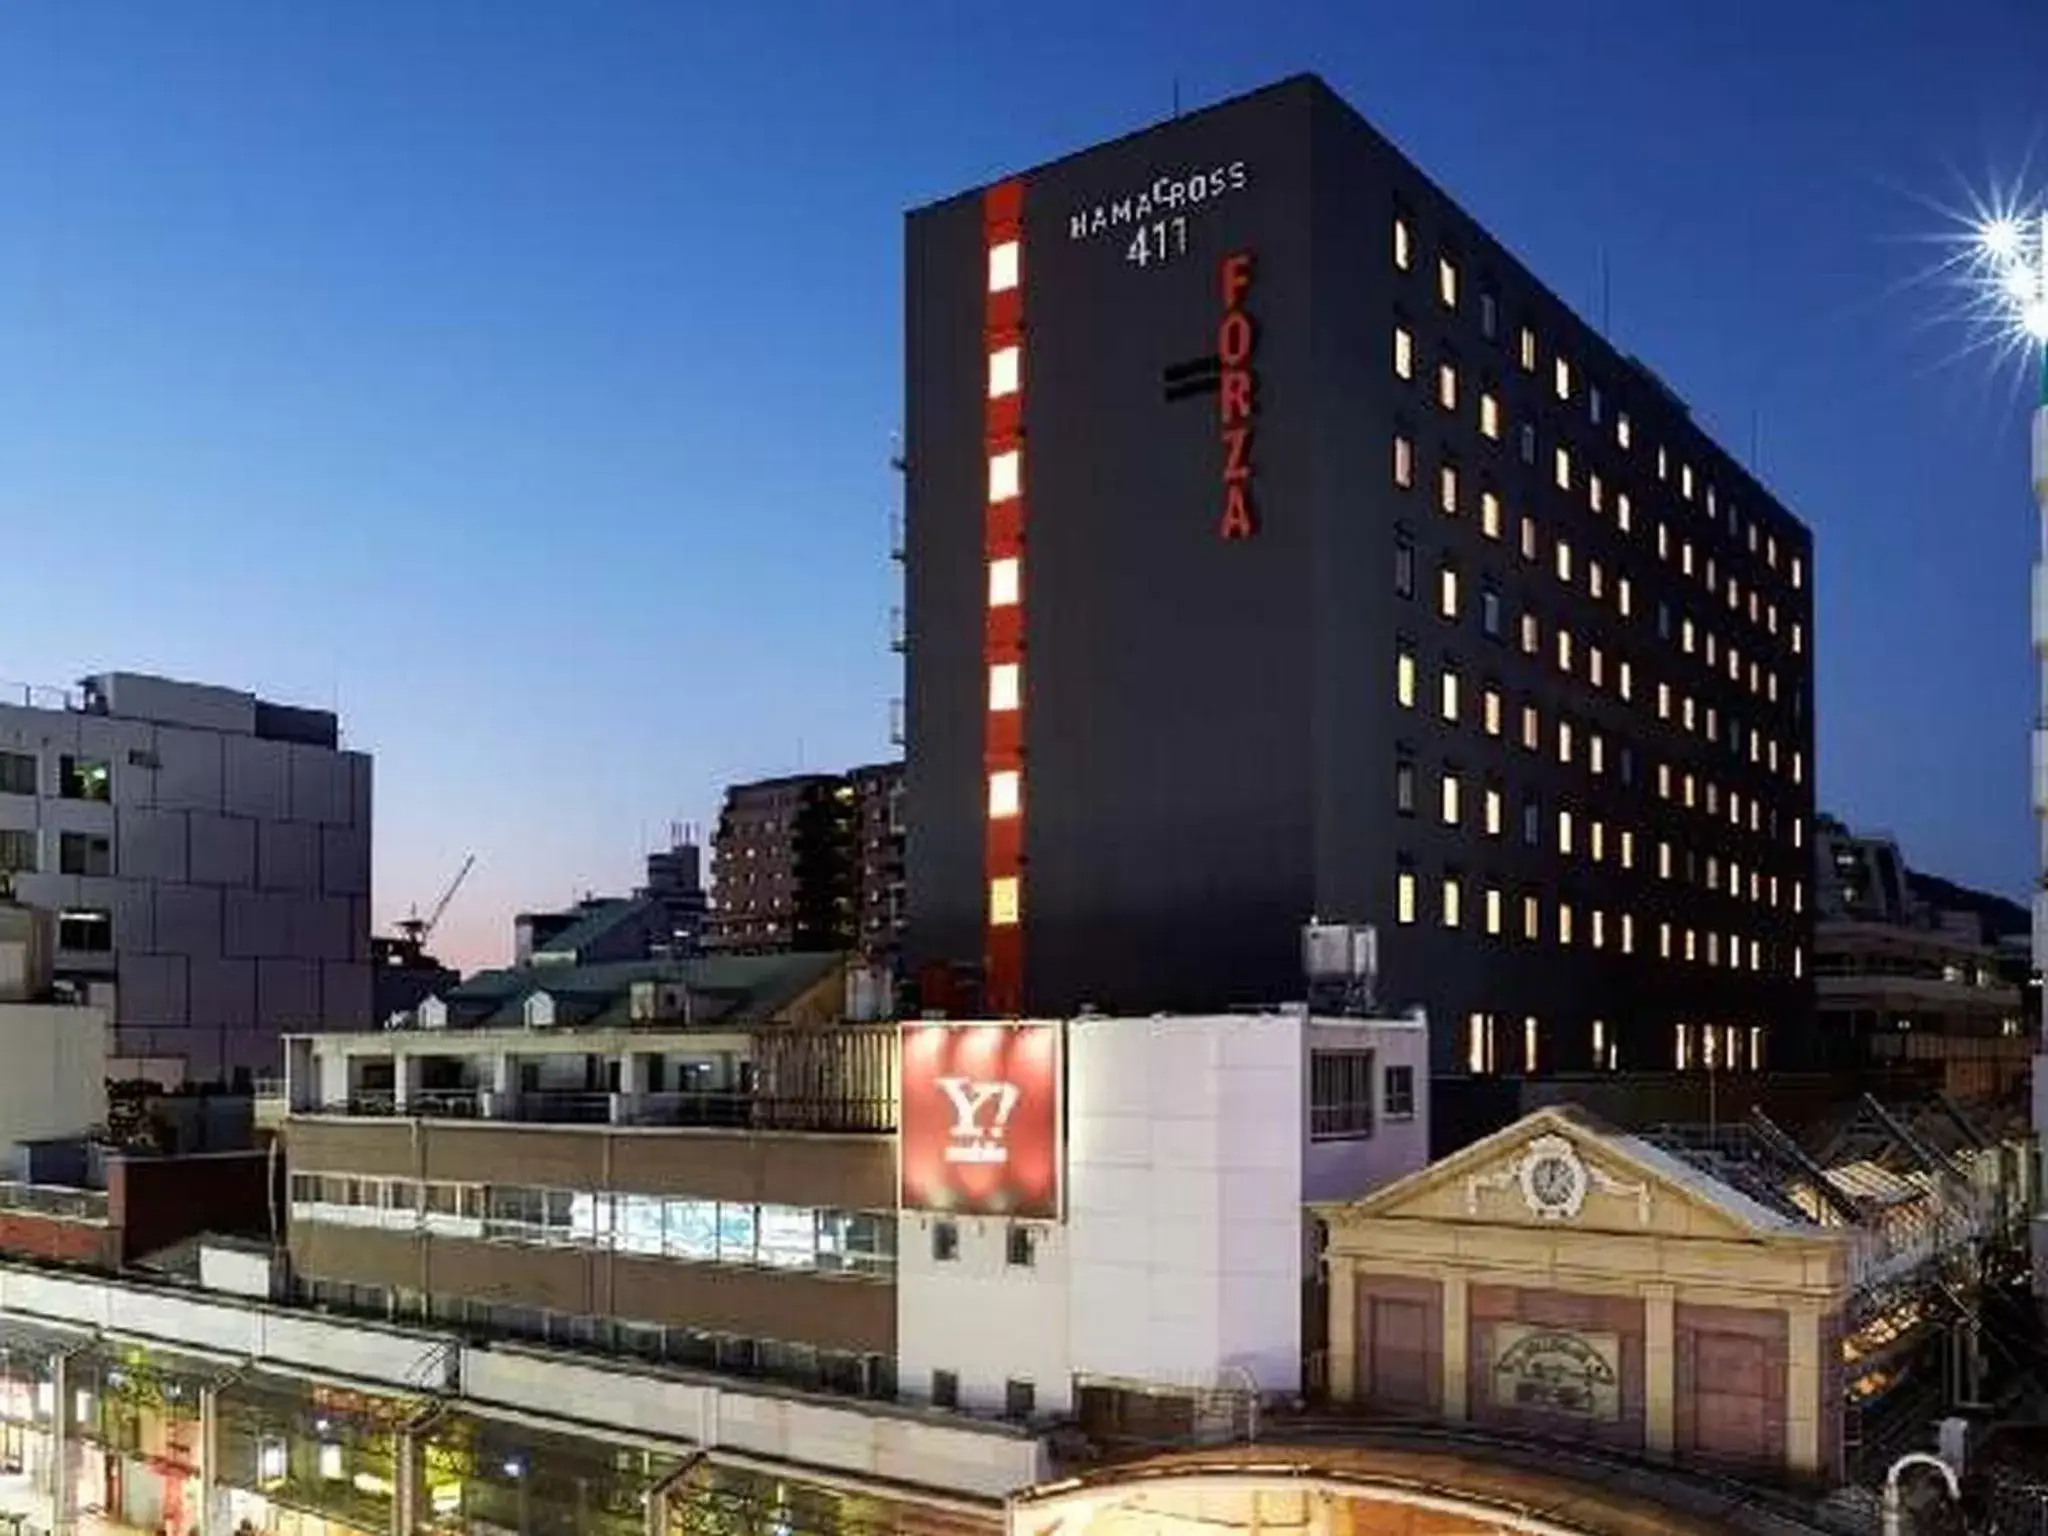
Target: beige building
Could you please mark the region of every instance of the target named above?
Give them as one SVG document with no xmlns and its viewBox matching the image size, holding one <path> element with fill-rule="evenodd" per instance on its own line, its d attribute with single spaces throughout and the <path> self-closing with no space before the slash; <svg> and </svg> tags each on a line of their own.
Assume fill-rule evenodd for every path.
<svg viewBox="0 0 2048 1536">
<path fill-rule="evenodd" d="M 1358 1202 L 1319 1207 L 1328 1229 L 1330 1396 L 1377 1410 L 1585 1440 L 1627 1454 L 1830 1483 L 1843 1472 L 1843 1318 L 1857 1279 L 1861 1233 L 1761 1201 L 1649 1141 L 1600 1129 L 1573 1111 L 1545 1110 Z"/>
</svg>

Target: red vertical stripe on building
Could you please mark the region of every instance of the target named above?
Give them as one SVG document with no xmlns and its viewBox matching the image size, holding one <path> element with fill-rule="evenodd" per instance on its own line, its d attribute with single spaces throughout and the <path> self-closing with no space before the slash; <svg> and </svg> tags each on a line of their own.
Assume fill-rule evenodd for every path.
<svg viewBox="0 0 2048 1536">
<path fill-rule="evenodd" d="M 984 697 L 984 1009 L 995 1015 L 1016 1015 L 1023 1004 L 1024 922 L 1032 897 L 1024 879 L 1023 813 L 999 819 L 987 816 L 987 781 L 996 772 L 1023 771 L 1025 722 L 1021 698 L 1016 711 L 991 712 Z M 1014 179 L 991 188 L 984 194 L 984 365 L 980 376 L 986 381 L 988 356 L 1003 346 L 1024 347 L 1024 305 L 1023 182 Z M 1031 462 L 1023 451 L 1022 382 L 1023 367 L 1017 392 L 991 400 L 984 381 L 984 461 L 1011 449 L 1022 453 L 1023 481 L 1018 497 L 985 505 L 984 560 L 1023 556 Z M 989 670 L 998 665 L 1024 663 L 1024 630 L 1022 604 L 988 612 L 983 634 L 984 695 Z M 998 246 L 1013 241 L 1018 245 L 1018 285 L 1001 292 L 988 292 L 986 261 Z M 1016 879 L 1021 892 L 1018 922 L 997 926 L 989 905 L 996 880 Z"/>
</svg>

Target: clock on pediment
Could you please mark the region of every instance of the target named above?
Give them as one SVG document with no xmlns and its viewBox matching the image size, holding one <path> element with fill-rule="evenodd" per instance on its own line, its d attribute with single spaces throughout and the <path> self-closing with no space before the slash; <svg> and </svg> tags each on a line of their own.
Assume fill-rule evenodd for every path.
<svg viewBox="0 0 2048 1536">
<path fill-rule="evenodd" d="M 1571 1142 L 1558 1135 L 1546 1135 L 1535 1138 L 1526 1148 L 1516 1166 L 1516 1178 L 1530 1211 L 1542 1219 L 1560 1220 L 1576 1217 L 1583 1206 L 1588 1189 L 1588 1170 Z"/>
</svg>

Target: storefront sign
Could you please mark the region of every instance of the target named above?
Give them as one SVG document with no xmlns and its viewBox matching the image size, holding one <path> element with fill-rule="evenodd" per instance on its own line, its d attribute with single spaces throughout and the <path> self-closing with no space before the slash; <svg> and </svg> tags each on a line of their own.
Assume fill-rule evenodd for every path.
<svg viewBox="0 0 2048 1536">
<path fill-rule="evenodd" d="M 1060 1147 L 1061 1037 L 1058 1024 L 930 1024 L 905 1025 L 901 1038 L 900 1195 L 903 1208 L 954 1213 L 1056 1218 L 1060 1212 Z"/>
<path fill-rule="evenodd" d="M 1501 1407 L 1610 1422 L 1620 1418 L 1620 1343 L 1616 1334 L 1581 1333 L 1516 1324 L 1499 1324 L 1493 1329 L 1491 1369 L 1494 1402 Z"/>
<path fill-rule="evenodd" d="M 1250 539 L 1257 527 L 1252 491 L 1253 439 L 1257 376 L 1253 365 L 1257 344 L 1256 325 L 1245 307 L 1254 283 L 1254 259 L 1250 252 L 1236 252 L 1224 258 L 1221 267 L 1222 317 L 1218 327 L 1217 348 L 1220 367 L 1219 416 L 1223 461 L 1222 475 L 1224 502 L 1219 532 L 1225 540 Z"/>
</svg>

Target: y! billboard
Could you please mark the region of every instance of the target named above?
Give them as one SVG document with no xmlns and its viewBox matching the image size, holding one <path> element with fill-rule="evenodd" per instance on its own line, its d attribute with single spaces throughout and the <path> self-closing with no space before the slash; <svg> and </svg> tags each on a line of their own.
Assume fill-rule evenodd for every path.
<svg viewBox="0 0 2048 1536">
<path fill-rule="evenodd" d="M 963 1214 L 1058 1219 L 1061 1193 L 1061 1027 L 1055 1023 L 948 1023 L 905 1024 L 901 1038 L 900 1201 L 904 1209 Z"/>
</svg>

